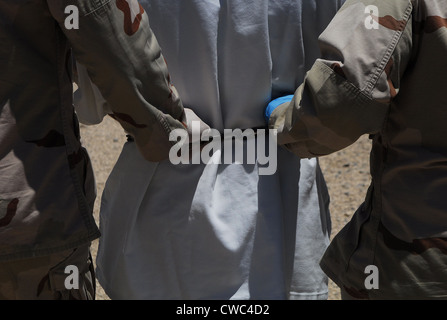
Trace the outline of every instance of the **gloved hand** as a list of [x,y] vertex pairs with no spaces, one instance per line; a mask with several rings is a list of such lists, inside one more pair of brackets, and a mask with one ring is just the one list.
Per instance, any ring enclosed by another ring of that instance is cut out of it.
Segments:
[[283,96],[275,99],[271,101],[268,105],[265,110],[264,116],[267,123],[268,125],[270,117],[272,113],[279,105],[292,101],[294,95],[286,95],[288,96]]

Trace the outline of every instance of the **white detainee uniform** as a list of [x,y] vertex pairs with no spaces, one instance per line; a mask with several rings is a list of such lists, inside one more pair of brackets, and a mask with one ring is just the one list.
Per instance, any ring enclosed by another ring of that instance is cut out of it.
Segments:
[[[101,237],[97,259],[97,276],[106,293],[114,299],[328,299],[327,278],[318,265],[329,242],[330,230],[329,197],[317,160],[300,159],[279,146],[277,150],[277,171],[272,175],[260,175],[258,164],[173,164],[168,160],[158,163],[145,162],[133,142],[127,142],[106,184],[102,199],[100,218]],[[271,100],[285,94],[293,94],[319,53],[317,39],[343,1],[293,0],[195,0],[141,0],[167,62],[172,81],[177,89],[185,107],[192,109],[205,123],[221,132],[225,129],[265,128],[264,109]],[[224,150],[214,150],[214,158],[223,156]],[[87,116],[84,122],[95,123]]]

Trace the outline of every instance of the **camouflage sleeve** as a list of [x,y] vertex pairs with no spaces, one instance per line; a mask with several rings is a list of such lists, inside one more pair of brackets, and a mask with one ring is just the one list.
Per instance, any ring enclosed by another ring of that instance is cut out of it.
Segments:
[[379,132],[384,123],[391,100],[398,94],[401,78],[410,59],[412,48],[412,14],[413,8],[411,0],[370,0],[366,1],[356,0],[348,0],[340,10],[319,38],[321,55],[307,74],[304,82],[297,90],[292,101],[281,105],[273,111],[269,121],[269,128],[278,130],[278,143],[303,158],[326,155],[344,148],[355,142],[362,134],[373,134]]
[[[112,110],[111,116],[119,122],[125,130],[133,136],[144,157],[150,161],[160,161],[167,158],[171,147],[175,142],[169,141],[169,133],[175,129],[185,129],[182,120],[184,116],[184,108],[174,86],[171,84],[167,66],[158,43],[150,27],[147,15],[137,0],[47,0],[52,15],[57,21],[71,45],[77,61],[85,66],[91,79],[100,90]],[[70,14],[79,19],[75,24],[70,19]]]

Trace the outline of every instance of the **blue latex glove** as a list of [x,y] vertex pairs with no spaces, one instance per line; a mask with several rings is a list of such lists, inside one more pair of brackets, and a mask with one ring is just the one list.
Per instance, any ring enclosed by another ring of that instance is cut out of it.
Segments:
[[267,107],[266,107],[264,116],[267,123],[268,124],[270,117],[273,111],[280,105],[284,103],[292,101],[294,95],[286,95],[288,96],[283,96],[275,99],[270,102]]

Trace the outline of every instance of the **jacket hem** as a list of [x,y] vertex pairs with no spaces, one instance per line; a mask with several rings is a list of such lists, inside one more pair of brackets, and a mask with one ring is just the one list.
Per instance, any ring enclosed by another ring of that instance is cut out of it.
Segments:
[[328,267],[326,263],[322,262],[320,262],[320,267],[325,274],[341,289],[342,289],[344,285],[339,277],[332,269]]
[[49,255],[63,251],[75,248],[79,246],[84,245],[95,240],[99,238],[101,232],[97,231],[81,239],[62,245],[53,247],[49,247],[35,250],[28,250],[20,252],[3,254],[0,254],[0,262],[3,262],[15,260],[19,260],[32,258]]

